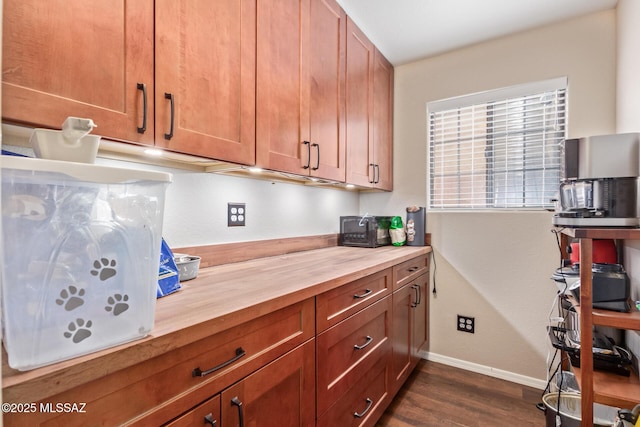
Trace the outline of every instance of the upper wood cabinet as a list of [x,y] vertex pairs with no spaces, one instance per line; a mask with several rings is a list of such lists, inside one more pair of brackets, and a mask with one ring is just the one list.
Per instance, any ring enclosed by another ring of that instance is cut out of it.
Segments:
[[105,2],[78,0],[48,2],[7,0],[4,4],[3,61],[3,116],[5,120],[58,129],[67,116],[91,117],[98,126],[95,133],[113,139],[156,145],[175,151],[244,164],[255,164],[255,24],[256,0],[182,1],[167,0],[113,1]]
[[[154,1],[134,1],[114,0],[106,2],[79,0],[56,0],[44,2],[36,0],[5,0],[3,5],[2,116],[7,121],[44,127],[59,128],[68,116],[92,118],[98,126],[95,133],[118,139],[153,144],[153,128],[147,128],[147,132],[137,131],[143,124],[144,95],[137,85],[146,85],[147,93],[154,94]],[[154,113],[153,99],[147,101],[147,116],[152,118]]]
[[392,120],[393,98],[393,67],[375,47],[353,21],[347,18],[347,69],[346,73],[347,145],[347,182],[357,185],[388,190],[392,190]]
[[106,138],[161,147],[168,150],[245,165],[257,165],[271,170],[388,190],[392,189],[392,141],[393,68],[333,0],[283,0],[259,3],[255,0],[140,0],[136,1],[54,0],[47,2],[32,0],[4,0],[3,37],[3,119],[10,122],[58,129],[68,116],[92,118],[98,126],[95,133]]
[[256,0],[156,0],[155,35],[156,84],[155,97],[156,112],[155,131],[157,145],[174,151],[250,165],[255,164],[255,60],[256,38]]
[[257,133],[257,165],[271,169],[339,181],[345,180],[344,74],[346,39],[346,15],[334,0],[283,0],[276,2],[261,4],[258,10],[256,119]]

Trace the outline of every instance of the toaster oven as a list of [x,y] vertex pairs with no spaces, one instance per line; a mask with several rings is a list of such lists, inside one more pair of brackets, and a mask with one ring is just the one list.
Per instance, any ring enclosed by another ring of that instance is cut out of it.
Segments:
[[373,248],[391,244],[391,238],[389,233],[389,229],[392,217],[388,216],[372,216],[367,215],[363,216],[340,216],[340,223],[339,245],[345,246],[364,247]]

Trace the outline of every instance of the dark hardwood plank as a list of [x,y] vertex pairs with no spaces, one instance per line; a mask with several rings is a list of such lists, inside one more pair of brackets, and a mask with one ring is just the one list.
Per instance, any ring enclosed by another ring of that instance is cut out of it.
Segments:
[[534,406],[541,401],[541,391],[533,388],[437,363],[423,360],[418,365],[376,425],[376,427],[439,426],[528,426],[545,427],[545,415]]

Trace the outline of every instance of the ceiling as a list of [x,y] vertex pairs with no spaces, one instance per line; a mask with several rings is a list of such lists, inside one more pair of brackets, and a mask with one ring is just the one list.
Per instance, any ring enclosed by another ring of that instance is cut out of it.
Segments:
[[498,37],[602,10],[614,8],[618,0],[337,0],[346,12],[393,65],[398,65]]

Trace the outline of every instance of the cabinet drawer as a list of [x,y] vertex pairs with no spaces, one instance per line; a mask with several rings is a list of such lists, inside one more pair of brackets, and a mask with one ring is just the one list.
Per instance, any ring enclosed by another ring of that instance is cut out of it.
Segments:
[[316,297],[317,329],[320,332],[337,323],[343,320],[375,301],[391,293],[392,269],[387,269],[326,292]]
[[[314,336],[314,302],[312,298],[260,317],[144,362],[103,377],[47,399],[54,402],[86,402],[87,413],[55,413],[17,414],[14,420],[5,418],[5,425],[36,425],[55,419],[56,424],[69,427],[91,425],[98,419],[105,425],[160,425],[189,410],[234,383]],[[208,374],[204,376],[193,376],[198,370]],[[216,367],[220,368],[209,373],[205,372]]]
[[377,302],[317,336],[318,414],[322,414],[334,402],[341,396],[381,358],[390,358],[391,344],[389,335],[391,318],[392,301],[390,295]]
[[427,272],[429,267],[428,256],[427,254],[423,255],[404,262],[393,267],[394,284],[393,289],[395,291],[415,278]]
[[319,418],[317,426],[361,427],[374,425],[387,406],[392,397],[388,391],[389,377],[389,367],[388,358],[383,357],[377,360],[373,368],[367,371],[364,375],[347,393],[328,409],[326,413]]

